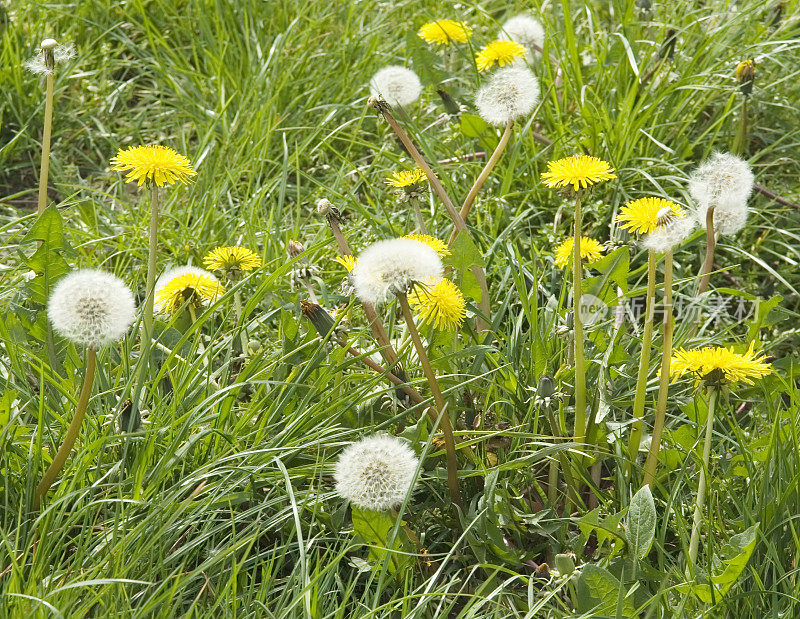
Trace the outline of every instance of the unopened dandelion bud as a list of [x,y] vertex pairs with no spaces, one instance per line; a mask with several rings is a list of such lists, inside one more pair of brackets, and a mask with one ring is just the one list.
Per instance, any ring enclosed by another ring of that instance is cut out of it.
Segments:
[[659,58],[665,58],[671,60],[674,55],[677,39],[676,35],[677,33],[675,29],[669,28],[664,40],[657,54]]
[[739,84],[741,92],[746,96],[749,96],[752,92],[754,82],[756,74],[755,62],[751,59],[747,59],[737,64],[735,71],[735,76]]
[[310,321],[321,338],[327,338],[334,328],[335,323],[333,317],[323,308],[318,304],[304,300],[300,301],[302,315]]
[[290,258],[294,258],[302,254],[305,250],[304,246],[299,241],[290,240],[287,245],[287,250]]

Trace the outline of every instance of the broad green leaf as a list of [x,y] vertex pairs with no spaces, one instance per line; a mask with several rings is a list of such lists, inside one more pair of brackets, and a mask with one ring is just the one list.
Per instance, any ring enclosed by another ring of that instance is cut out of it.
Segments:
[[485,264],[483,256],[473,241],[468,231],[463,230],[458,233],[451,248],[451,254],[445,262],[460,271],[468,270],[473,264],[484,268]]
[[394,525],[394,520],[388,514],[360,508],[352,505],[352,520],[355,533],[360,537],[362,541],[369,545],[369,559],[372,563],[374,569],[380,569],[388,551],[391,554],[387,569],[392,573],[406,566],[410,560],[409,556],[391,551],[403,549],[403,531],[401,527],[390,549],[389,542]]
[[630,549],[633,555],[639,559],[645,558],[653,542],[656,524],[656,512],[653,498],[649,486],[645,485],[634,495],[629,506],[626,521],[626,535]]
[[447,77],[442,70],[438,68],[439,58],[417,34],[414,29],[409,29],[406,34],[406,49],[408,57],[410,58],[414,69],[423,85],[431,85],[438,86]]
[[[582,613],[593,613],[592,616],[603,615],[616,615],[619,596],[625,593],[620,591],[621,585],[618,579],[608,571],[592,564],[587,564],[582,569],[577,585],[578,611]],[[636,613],[632,600],[626,597],[622,604],[622,616],[629,617]]]
[[479,116],[471,114],[462,114],[460,121],[460,128],[463,135],[467,137],[474,137],[472,138],[482,137],[487,131],[489,127],[488,123]]

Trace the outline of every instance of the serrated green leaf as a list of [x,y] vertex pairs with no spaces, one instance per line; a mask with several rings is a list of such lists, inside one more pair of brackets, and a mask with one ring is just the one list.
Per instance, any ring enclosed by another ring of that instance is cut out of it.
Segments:
[[352,506],[352,519],[354,531],[363,542],[369,545],[369,560],[372,564],[373,569],[381,569],[385,557],[387,552],[392,553],[386,568],[393,573],[406,566],[410,559],[407,555],[391,552],[395,550],[403,550],[403,531],[401,527],[391,547],[389,541],[395,523],[392,517],[386,513],[373,511]]
[[485,261],[482,254],[475,244],[468,231],[463,230],[458,233],[451,248],[451,254],[448,258],[447,263],[460,271],[468,270],[473,264],[481,267],[485,267]]
[[626,536],[631,553],[639,559],[645,558],[653,542],[656,524],[656,512],[653,498],[649,486],[645,485],[634,495],[629,506],[626,521]]
[[[595,613],[592,615],[616,615],[619,596],[624,595],[619,580],[608,571],[592,564],[587,564],[582,569],[577,585],[578,611],[582,613]],[[631,600],[627,597],[623,600],[621,612],[623,616],[630,617],[636,612]]]

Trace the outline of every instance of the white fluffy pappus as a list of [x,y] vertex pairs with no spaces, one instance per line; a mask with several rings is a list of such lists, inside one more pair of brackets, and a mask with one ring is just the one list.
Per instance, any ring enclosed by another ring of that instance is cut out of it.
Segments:
[[351,279],[357,295],[362,301],[376,305],[381,305],[396,294],[407,292],[414,282],[427,281],[432,278],[439,280],[443,275],[443,264],[437,252],[428,246],[416,240],[400,238],[376,242],[367,248],[359,255],[355,266],[351,272]]
[[674,217],[667,224],[658,226],[652,233],[642,236],[640,240],[641,246],[657,253],[665,253],[675,248],[688,238],[694,230],[697,224],[696,219],[692,216],[687,214],[685,217]]
[[364,438],[348,446],[341,454],[336,464],[334,475],[337,493],[359,508],[377,511],[385,511],[399,506],[411,490],[419,460],[414,452],[406,442],[393,436],[384,434],[376,434]]
[[47,309],[49,318],[56,332],[77,344],[98,349],[119,339],[127,332],[135,317],[135,304],[132,292],[122,280],[111,273],[94,269],[81,269],[68,274],[57,283],[50,296]]
[[32,73],[39,75],[48,75],[52,73],[52,69],[48,67],[45,58],[45,49],[52,51],[54,62],[60,64],[68,61],[76,55],[74,47],[70,44],[62,45],[57,45],[56,41],[51,39],[46,39],[42,44],[39,53],[25,62],[25,68]]
[[512,66],[499,69],[492,74],[486,83],[478,92],[476,96],[476,103],[480,117],[494,125],[503,126],[531,112],[539,102],[540,90],[538,80],[528,68],[519,66]]
[[391,65],[381,69],[374,74],[369,84],[371,95],[375,97],[382,96],[391,106],[407,106],[415,102],[420,96],[422,89],[422,84],[414,71],[398,65]]
[[723,235],[735,234],[745,225],[748,213],[747,202],[753,189],[754,176],[748,163],[735,155],[716,152],[689,175],[689,193],[697,203],[696,217],[699,224],[705,229],[708,208],[714,207],[714,223],[715,231]]
[[520,14],[509,19],[503,24],[497,38],[502,41],[513,41],[523,45],[526,49],[526,57],[530,60],[537,51],[537,47],[541,49],[544,45],[545,33],[544,28],[540,21],[530,15],[524,14]]

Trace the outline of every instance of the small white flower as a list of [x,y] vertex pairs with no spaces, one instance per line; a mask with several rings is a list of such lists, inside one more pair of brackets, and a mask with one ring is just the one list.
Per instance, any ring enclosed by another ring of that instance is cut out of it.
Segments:
[[347,447],[340,456],[336,464],[334,475],[337,493],[359,508],[377,511],[385,511],[399,506],[411,489],[419,462],[414,452],[405,441],[389,435],[377,434],[363,438]]
[[545,33],[543,26],[537,19],[529,15],[522,14],[513,17],[504,22],[497,38],[503,41],[513,41],[523,45],[526,49],[526,57],[529,61],[535,52],[537,47],[541,49],[544,45]]
[[414,71],[398,65],[390,65],[376,72],[370,81],[370,92],[373,97],[382,96],[391,106],[408,106],[418,99],[422,90],[422,84]]
[[747,203],[753,188],[754,176],[747,162],[731,154],[718,152],[692,172],[689,178],[689,192],[698,205],[696,215],[698,223],[705,229],[708,208],[714,207],[714,223],[715,231],[723,235],[732,234],[739,231],[745,224],[748,212]]
[[538,81],[529,69],[519,66],[503,67],[493,73],[486,84],[478,92],[476,96],[476,103],[480,116],[490,124],[502,126],[531,112],[539,101],[540,89]]
[[355,266],[351,272],[351,279],[357,295],[362,301],[377,305],[383,304],[394,295],[407,292],[414,283],[431,279],[440,279],[443,275],[443,264],[436,251],[416,240],[400,238],[375,243],[366,249],[359,255]]
[[688,215],[683,217],[673,217],[664,225],[659,225],[651,234],[643,235],[640,239],[640,244],[645,248],[653,251],[657,253],[666,253],[679,245],[688,238],[695,228],[697,223],[694,217]]
[[48,302],[48,316],[56,332],[77,344],[98,349],[121,338],[135,319],[135,304],[132,292],[121,279],[108,272],[92,269],[82,269],[69,274],[60,280],[54,288]]

